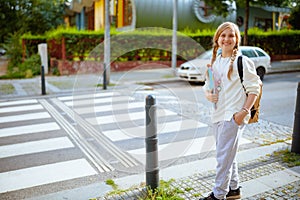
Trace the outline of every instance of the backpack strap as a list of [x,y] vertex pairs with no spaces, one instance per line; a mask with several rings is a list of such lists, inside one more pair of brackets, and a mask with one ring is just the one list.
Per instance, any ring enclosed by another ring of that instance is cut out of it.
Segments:
[[238,66],[238,71],[241,82],[242,84],[243,80],[243,69],[242,56],[239,56],[238,59],[238,64],[237,62]]
[[[243,69],[242,56],[239,56],[238,59],[238,64],[237,62],[238,66],[238,71],[241,83],[245,92],[246,92],[246,90],[243,84]],[[246,94],[247,96],[247,93]]]

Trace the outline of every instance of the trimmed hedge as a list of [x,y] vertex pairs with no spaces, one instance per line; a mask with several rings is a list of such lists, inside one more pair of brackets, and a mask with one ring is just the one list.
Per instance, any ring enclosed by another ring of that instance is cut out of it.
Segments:
[[[22,39],[26,50],[26,57],[29,57],[37,52],[37,44],[47,41],[49,54],[51,58],[71,60],[103,60],[104,50],[104,31],[79,31],[75,29],[58,29],[47,33],[45,36],[23,35]],[[156,28],[149,30],[140,30],[129,32],[119,33],[115,30],[111,30],[111,61],[132,61],[143,60],[141,61],[171,60],[172,42],[172,31],[167,29]],[[256,46],[260,47],[266,51],[272,56],[277,55],[300,55],[300,31],[289,30],[264,32],[257,29],[250,29],[248,35],[248,40],[249,46]],[[177,45],[178,59],[184,60],[188,60],[195,57],[205,50],[210,49],[212,45],[213,30],[207,31],[193,33],[178,33]]]

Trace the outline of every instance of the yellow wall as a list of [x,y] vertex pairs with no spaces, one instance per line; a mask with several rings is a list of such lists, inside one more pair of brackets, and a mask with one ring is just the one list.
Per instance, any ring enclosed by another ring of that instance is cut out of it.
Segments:
[[123,17],[124,13],[123,6],[123,0],[118,0],[118,6],[117,11],[118,9],[117,14],[117,26],[118,28],[123,27]]
[[94,9],[94,30],[98,30],[104,27],[105,23],[105,17],[104,13],[105,9],[105,0],[97,0],[96,2],[95,0]]

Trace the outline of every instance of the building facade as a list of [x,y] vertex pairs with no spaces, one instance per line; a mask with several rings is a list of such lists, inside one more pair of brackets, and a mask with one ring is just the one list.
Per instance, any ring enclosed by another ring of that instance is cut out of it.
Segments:
[[[155,27],[172,28],[173,0],[110,0],[109,10],[110,14],[110,22],[112,26],[118,28],[116,29],[125,30],[146,27]],[[221,23],[225,21],[231,21],[237,23],[242,31],[244,30],[244,23],[245,9],[239,6],[234,3],[229,5],[231,12],[226,18],[214,15],[209,7],[205,5],[204,1],[198,0],[177,0],[178,4],[178,30],[182,30],[186,29],[193,30],[211,28],[215,28]],[[105,0],[72,0],[66,10],[65,20],[68,25],[75,26],[79,29],[97,30],[104,29],[105,21]],[[279,8],[267,6],[254,6],[250,6],[249,27],[257,27],[264,30],[272,29],[273,30],[278,30],[285,26],[288,27],[287,20],[290,10],[289,8]]]

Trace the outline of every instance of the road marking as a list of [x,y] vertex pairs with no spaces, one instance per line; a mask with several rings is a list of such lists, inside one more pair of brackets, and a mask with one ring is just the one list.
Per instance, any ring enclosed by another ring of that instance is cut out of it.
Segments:
[[[40,99],[39,101],[48,111],[53,117],[67,133],[72,139],[72,140],[81,150],[100,172],[111,171],[115,170],[114,169],[101,155],[94,147],[93,149],[93,144],[91,143],[85,138],[83,136],[78,130],[78,129],[71,125],[51,104],[44,99]],[[62,103],[60,104],[62,104],[68,109],[63,109],[61,110],[65,110],[67,114],[69,108]],[[58,102],[61,102],[56,99]],[[80,119],[76,119],[77,121]]]
[[10,107],[0,108],[0,113],[14,112],[25,111],[29,111],[42,109],[44,108],[40,105],[27,105],[25,106],[18,106]]
[[85,159],[76,159],[78,160],[73,160],[51,164],[22,169],[8,172],[0,173],[0,193],[18,190],[36,186],[58,182],[77,178],[89,176],[97,174],[97,173],[90,165]]
[[83,114],[94,113],[101,112],[112,111],[123,110],[127,110],[137,108],[143,108],[145,107],[145,103],[143,102],[129,102],[125,104],[112,104],[114,105],[108,104],[110,105],[96,106],[92,105],[89,107],[74,109],[78,114]]
[[36,141],[27,142],[8,145],[0,146],[0,158],[10,157],[14,156],[30,154],[35,153],[44,152],[48,151],[61,149],[70,148],[74,147],[74,146],[70,140],[66,137],[60,137],[58,138],[54,138]]
[[[88,135],[94,139],[95,139],[95,142],[103,148],[119,161],[121,163],[126,167],[138,166],[138,162],[135,160],[125,152],[116,146],[108,139],[103,134],[98,132],[95,128],[80,116],[76,114],[73,110],[68,107],[62,102],[54,98],[52,100],[60,109],[65,111],[65,112],[71,119],[75,120],[75,118],[78,125],[78,126],[82,127]],[[82,135],[84,132],[83,130]],[[98,150],[97,153],[99,154]]]
[[126,101],[124,102],[132,101],[133,99],[133,98],[125,96],[115,96],[117,97],[112,97],[92,99],[78,100],[68,101],[64,102],[66,105],[70,107],[75,106],[89,105],[93,105],[101,103],[114,103],[120,101]]
[[33,104],[37,103],[37,100],[35,99],[30,99],[28,100],[20,100],[14,101],[2,102],[1,101],[0,106],[10,106],[14,105],[27,104]]
[[88,99],[100,97],[117,96],[120,94],[117,92],[105,92],[107,93],[102,93],[90,94],[80,95],[66,96],[62,97],[58,97],[59,100],[63,101],[67,101],[71,100],[71,101],[79,99]]
[[[131,112],[124,114],[118,114],[106,116],[95,117],[91,118],[87,118],[86,120],[93,125],[99,125],[111,123],[116,123],[128,121],[132,121],[141,119],[145,119],[145,111],[141,111],[143,112]],[[157,117],[163,117],[174,116],[172,115],[177,116],[177,113],[164,109],[158,109],[157,112]]]
[[32,125],[20,126],[16,127],[4,128],[0,129],[0,138],[3,137],[13,136],[27,134],[43,132],[50,131],[59,130],[60,128],[57,123],[53,122],[49,122],[49,123],[36,124]]
[[[164,123],[162,124],[158,124],[157,129],[157,134],[161,134],[173,132],[176,132],[184,130],[194,129],[206,127],[209,125],[193,120],[187,119],[185,120],[180,120],[169,122]],[[117,129],[105,131],[103,131],[103,134],[107,137],[113,141],[119,141],[128,139],[141,138],[145,138],[145,126],[139,126],[135,127],[121,129]],[[197,130],[192,130],[195,131]]]
[[0,117],[0,123],[15,122],[20,121],[31,120],[40,119],[51,118],[51,116],[46,112],[38,112],[36,113],[25,114],[17,115],[10,116]]
[[[214,136],[205,136],[207,137],[198,138],[187,140],[176,142],[166,144],[158,145],[158,153],[159,161],[163,161],[165,160],[194,155],[206,152],[212,151],[216,149]],[[141,149],[137,149],[126,151],[138,160],[145,164],[146,160],[146,149],[144,148],[139,148]],[[241,138],[240,143],[240,145],[245,144],[251,143],[252,142],[244,138]]]

